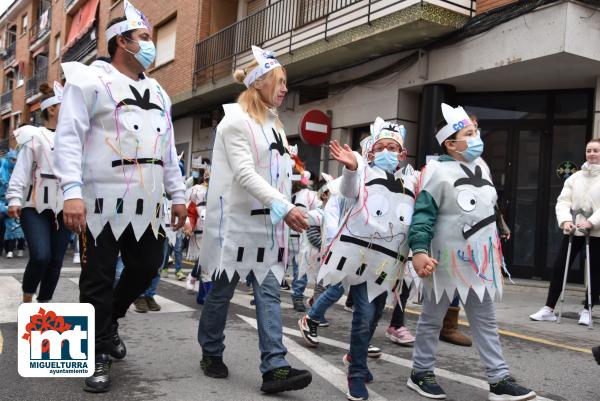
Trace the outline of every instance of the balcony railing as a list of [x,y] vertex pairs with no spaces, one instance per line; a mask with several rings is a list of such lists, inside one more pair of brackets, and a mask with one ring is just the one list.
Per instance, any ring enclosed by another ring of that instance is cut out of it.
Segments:
[[39,86],[43,83],[47,81],[47,68],[39,71],[26,82],[26,89],[25,98],[27,99],[37,94],[39,90]]
[[5,52],[6,50],[6,54],[4,57],[4,67],[6,67],[14,61],[15,57],[16,46],[16,42],[13,42],[6,47]]
[[0,114],[4,114],[11,111],[12,109],[12,90],[10,90],[0,95]]
[[62,57],[62,62],[75,61],[81,61],[93,51],[97,48],[97,39],[96,28],[94,25],[88,32],[75,43],[65,51]]
[[34,44],[37,41],[42,38],[50,32],[51,28],[51,14],[52,8],[48,8],[39,18],[38,23],[33,25],[30,29],[29,34],[30,32],[30,44]]
[[67,10],[72,6],[70,5],[72,5],[78,0],[65,0],[64,3],[64,9]]
[[[268,45],[269,50],[279,53],[283,51],[291,54],[294,50],[321,39],[327,40],[333,35],[362,24],[369,24],[376,19],[419,2],[403,0],[280,0],[198,42],[196,46],[194,78],[195,86],[228,75],[252,45]],[[448,8],[470,17],[475,14],[475,0],[437,0],[446,4]]]

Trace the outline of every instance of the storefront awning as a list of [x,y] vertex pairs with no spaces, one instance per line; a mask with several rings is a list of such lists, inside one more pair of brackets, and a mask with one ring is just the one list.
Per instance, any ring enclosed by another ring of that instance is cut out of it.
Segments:
[[71,47],[76,42],[83,37],[94,23],[99,2],[99,0],[90,0],[82,7],[81,7],[73,17],[66,43],[63,49],[64,52]]

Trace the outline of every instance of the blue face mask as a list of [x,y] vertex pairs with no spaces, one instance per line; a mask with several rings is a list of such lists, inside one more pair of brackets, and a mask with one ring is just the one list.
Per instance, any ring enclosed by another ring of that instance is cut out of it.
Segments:
[[483,152],[484,148],[484,143],[479,135],[476,137],[467,139],[467,149],[459,153],[469,162],[473,161],[479,157],[480,157]]
[[154,43],[151,41],[137,41],[131,40],[137,42],[140,48],[138,52],[134,53],[126,49],[125,50],[134,55],[136,59],[142,66],[146,70],[151,65],[155,58],[156,51]]
[[192,171],[192,177],[195,178],[199,178],[200,174],[199,171]]
[[373,162],[377,166],[385,171],[393,174],[396,170],[398,166],[399,162],[398,158],[399,152],[391,152],[385,149],[383,151],[376,153]]

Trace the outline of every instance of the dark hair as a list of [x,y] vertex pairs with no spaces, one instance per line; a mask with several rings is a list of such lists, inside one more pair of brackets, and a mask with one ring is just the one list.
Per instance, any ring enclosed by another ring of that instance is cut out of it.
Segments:
[[[117,48],[117,38],[119,35],[115,35],[109,40],[107,45],[109,56],[113,58]],[[125,17],[119,17],[111,20],[107,25],[106,29],[117,23],[122,22],[128,19]],[[130,30],[124,32],[120,35],[128,39],[131,39],[131,34],[134,30]]]
[[[40,99],[40,102],[52,97],[55,96],[53,89],[50,85],[46,83],[42,83],[39,87],[39,92],[43,93]],[[49,118],[47,109],[43,109],[45,110],[42,110],[42,115],[43,119],[47,121]]]
[[[440,145],[444,154],[448,155],[448,151],[445,144],[445,140],[455,140],[458,133],[458,131],[456,131],[442,142]],[[445,126],[447,125],[445,119],[444,121],[443,119],[438,122],[436,126],[436,130],[435,134]]]

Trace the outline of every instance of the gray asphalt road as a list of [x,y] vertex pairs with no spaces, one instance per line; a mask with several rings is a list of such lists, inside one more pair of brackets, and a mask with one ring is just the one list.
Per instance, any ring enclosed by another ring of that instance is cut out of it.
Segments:
[[[40,379],[22,378],[17,374],[17,322],[0,323],[3,340],[0,362],[0,400],[167,400],[343,400],[346,387],[342,360],[348,340],[351,315],[336,304],[328,314],[333,326],[320,330],[322,344],[317,350],[305,348],[297,330],[297,319],[301,316],[289,308],[289,293],[282,292],[284,322],[289,362],[296,367],[307,368],[313,371],[313,384],[305,390],[267,397],[260,393],[261,376],[258,369],[259,357],[257,332],[252,325],[255,315],[244,286],[240,286],[229,312],[226,343],[225,360],[230,370],[230,378],[223,380],[206,378],[199,369],[201,352],[196,340],[197,324],[201,306],[195,304],[195,297],[173,280],[163,280],[158,288],[165,312],[141,314],[131,311],[121,324],[121,334],[128,347],[127,359],[113,363],[113,388],[109,394],[92,395],[82,392],[82,379]],[[543,344],[544,332],[538,333],[539,342],[502,335],[505,356],[517,381],[536,390],[540,396],[553,400],[600,401],[600,368],[588,353]],[[425,400],[406,387],[412,350],[392,344],[383,336],[392,312],[387,309],[373,342],[385,352],[383,358],[368,361],[376,381],[369,386],[372,400]],[[440,343],[437,367],[445,370],[437,377],[451,400],[487,400],[483,370],[475,348],[463,348]],[[73,302],[77,300],[77,270],[63,272],[55,298],[59,302]],[[23,266],[23,261],[6,261],[1,259],[0,267],[0,283],[20,281],[22,273],[15,271]],[[407,314],[407,325],[414,333],[417,315]],[[598,342],[600,328],[590,331],[589,345]],[[576,321],[572,320],[562,325],[566,334]],[[4,295],[0,294],[3,305],[11,305]],[[519,328],[509,327],[514,333]],[[0,291],[8,292],[5,285]]]

